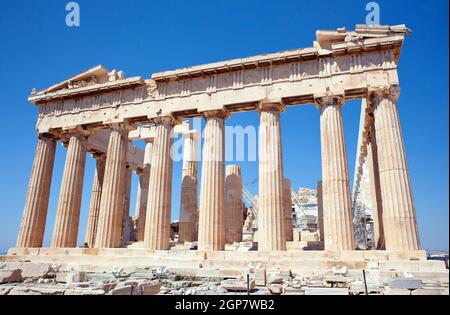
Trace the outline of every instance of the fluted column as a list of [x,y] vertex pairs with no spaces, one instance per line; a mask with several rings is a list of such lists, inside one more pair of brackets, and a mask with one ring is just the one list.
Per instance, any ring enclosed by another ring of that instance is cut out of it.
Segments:
[[125,180],[123,194],[123,209],[122,228],[121,239],[123,245],[128,241],[132,241],[132,229],[130,229],[130,205],[131,190],[132,178],[132,170],[130,166],[126,165],[124,174],[125,176]]
[[147,208],[148,194],[149,183],[151,170],[151,161],[153,142],[153,138],[151,139],[144,139],[146,142],[144,158],[144,162],[143,169],[136,172],[138,173],[139,179],[135,216],[138,218],[136,238],[137,242],[143,242],[144,240],[145,225]]
[[38,247],[42,247],[44,233],[48,206],[54,161],[56,142],[53,136],[46,134],[39,135],[32,169],[27,191],[26,200],[16,246],[17,248]]
[[420,250],[420,244],[416,216],[407,164],[406,156],[398,112],[396,103],[399,95],[399,87],[391,87],[389,90],[372,93],[372,99],[374,114],[377,151],[379,167],[383,222],[386,250]]
[[281,144],[280,113],[283,109],[282,103],[261,103],[259,107],[260,115],[259,148],[259,187],[258,206],[259,210],[258,217],[258,250],[286,250],[284,222],[283,181]]
[[64,248],[71,248],[77,246],[77,238],[78,232],[84,174],[86,155],[86,140],[84,136],[76,132],[70,135],[62,180],[57,212],[55,220],[55,224],[51,247]]
[[104,177],[105,165],[106,156],[102,153],[93,153],[92,155],[96,162],[96,166],[92,188],[90,204],[89,212],[88,221],[86,232],[85,242],[90,248],[94,247],[97,230],[98,220],[100,208],[101,196]]
[[197,240],[196,229],[198,205],[197,189],[198,185],[198,158],[197,154],[198,150],[198,140],[199,134],[196,132],[188,132],[183,134],[184,139],[183,150],[183,158],[182,181],[181,188],[180,209],[179,232],[179,242],[191,242]]
[[369,140],[367,144],[367,162],[370,184],[370,189],[373,218],[375,249],[385,249],[383,218],[382,214],[383,214],[381,198],[380,179],[379,167],[378,158],[378,151],[376,143],[376,137],[374,121],[373,119],[370,119],[370,132],[368,136]]
[[225,241],[228,243],[238,242],[242,241],[243,217],[242,199],[243,191],[241,170],[239,165],[226,165],[225,195]]
[[148,194],[146,221],[145,222],[144,247],[149,249],[156,250],[168,250],[170,246],[171,202],[172,184],[172,168],[173,162],[171,156],[171,148],[173,140],[171,137],[173,126],[177,122],[171,117],[161,117],[153,120],[155,127],[155,138],[153,148]]
[[151,164],[144,166],[144,169],[137,171],[139,178],[138,190],[137,194],[136,213],[136,217],[138,218],[136,236],[136,241],[140,242],[144,241],[145,221],[146,217],[147,203],[148,196],[149,178],[151,170]]
[[322,181],[318,181],[317,184],[317,197],[318,217],[318,222],[320,234],[320,241],[323,242],[324,242],[324,224],[323,207],[322,188]]
[[125,125],[119,124],[115,124],[111,126],[111,131],[108,146],[105,169],[105,173],[101,198],[97,232],[95,244],[95,248],[115,248],[120,246],[121,242],[123,211],[123,195],[125,184],[125,173],[127,157],[128,143],[128,131]]
[[224,250],[225,246],[225,223],[224,218],[225,196],[225,172],[224,161],[225,157],[224,146],[224,119],[228,117],[228,113],[222,110],[204,112],[206,123],[204,134],[204,140],[202,154],[202,168],[199,217],[198,246],[198,250],[210,250],[217,251]]
[[288,179],[283,179],[283,192],[284,214],[284,219],[285,237],[286,241],[293,241],[293,234],[292,213],[292,207],[291,186],[291,181]]
[[324,231],[325,249],[338,251],[343,250],[354,250],[355,246],[350,199],[348,169],[348,165],[345,144],[342,118],[340,109],[343,104],[343,98],[334,96],[327,96],[315,100],[320,108],[320,123],[321,137],[322,159],[322,191],[323,201]]

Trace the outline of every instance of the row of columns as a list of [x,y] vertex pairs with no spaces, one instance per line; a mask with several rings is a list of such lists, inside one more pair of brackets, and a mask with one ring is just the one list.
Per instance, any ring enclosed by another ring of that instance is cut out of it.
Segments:
[[[185,150],[180,211],[180,241],[191,241],[198,238],[198,250],[224,250],[225,242],[239,240],[239,231],[231,229],[226,237],[225,228],[241,221],[236,200],[241,200],[234,188],[242,185],[235,177],[240,177],[240,170],[230,168],[227,172],[229,180],[225,181],[224,120],[230,115],[224,110],[215,110],[204,113],[206,122],[202,158],[202,168],[198,230],[196,226],[197,217],[196,182],[198,167],[194,150]],[[392,89],[370,95],[374,110],[374,133],[376,137],[379,172],[379,182],[383,212],[380,217],[387,249],[420,249],[415,214],[396,104],[396,90]],[[353,250],[355,246],[350,200],[348,168],[341,111],[344,102],[342,97],[332,95],[317,98],[316,103],[320,110],[320,130],[322,153],[321,211],[323,215],[321,233],[324,237],[326,250]],[[258,108],[260,114],[259,155],[259,215],[258,250],[286,250],[286,241],[293,239],[291,225],[290,182],[283,180],[280,116],[285,107],[279,102],[261,102]],[[170,247],[170,223],[172,181],[171,136],[172,130],[177,121],[171,117],[154,118],[155,134],[154,142],[147,142],[144,167],[140,174],[138,206],[139,219],[137,240],[144,242],[145,249],[166,250]],[[120,247],[123,214],[123,199],[126,177],[126,159],[128,140],[128,130],[122,125],[113,125],[106,157],[98,155],[86,241],[97,248]],[[85,157],[85,134],[75,133],[69,137],[66,162],[52,243],[52,247],[76,247]],[[41,135],[39,139],[17,246],[22,247],[41,247],[42,243],[54,155],[55,139]],[[185,148],[195,148],[196,138],[189,134],[185,138]],[[225,208],[231,212],[225,215]]]

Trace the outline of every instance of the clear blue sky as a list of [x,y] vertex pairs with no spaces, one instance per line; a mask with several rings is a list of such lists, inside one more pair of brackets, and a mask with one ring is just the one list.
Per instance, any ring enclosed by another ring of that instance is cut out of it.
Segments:
[[[32,88],[42,89],[97,64],[125,71],[128,76],[140,75],[147,78],[154,72],[192,65],[291,49],[311,46],[317,29],[333,29],[343,26],[353,30],[355,24],[365,22],[365,1],[237,1],[150,1],[138,0],[116,1],[78,1],[81,8],[81,27],[71,29],[65,25],[65,0],[31,1],[0,1],[0,79],[2,120],[0,126],[2,151],[0,157],[0,252],[14,245],[21,217],[36,144],[36,108],[26,101]],[[449,232],[448,227],[449,198],[448,111],[448,0],[438,1],[378,1],[381,8],[381,24],[405,24],[414,31],[406,40],[400,61],[399,70],[402,91],[398,106],[403,130],[422,244],[426,249],[448,249]],[[285,169],[295,189],[299,186],[313,187],[321,176],[319,124],[319,112],[311,105],[291,108],[282,117],[283,146]],[[348,102],[343,111],[350,175],[353,176],[359,118],[359,102]],[[44,242],[48,245],[52,232],[66,150],[58,145]],[[84,239],[94,162],[89,156],[86,167],[79,236],[79,244]],[[181,163],[174,163],[172,218],[178,218]],[[235,115],[227,121],[227,125],[258,125],[258,116],[255,112]],[[241,163],[245,183],[257,177],[257,162]],[[257,193],[257,184],[247,184],[252,193]],[[136,183],[134,178],[132,205],[134,210]]]

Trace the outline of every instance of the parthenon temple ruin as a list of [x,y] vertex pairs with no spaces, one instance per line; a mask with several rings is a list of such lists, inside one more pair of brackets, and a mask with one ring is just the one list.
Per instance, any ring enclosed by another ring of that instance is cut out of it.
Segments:
[[[139,76],[126,78],[122,71],[109,70],[99,65],[41,91],[33,90],[28,100],[38,108],[37,145],[16,246],[9,250],[3,261],[21,263],[30,262],[59,263],[63,269],[75,265],[84,272],[108,270],[113,267],[130,268],[164,266],[181,274],[208,276],[239,277],[248,272],[248,266],[259,264],[264,268],[303,274],[329,270],[335,266],[355,270],[369,269],[375,264],[381,272],[393,273],[406,271],[422,273],[446,270],[442,261],[429,261],[421,246],[397,103],[400,95],[398,65],[403,43],[410,30],[403,25],[391,26],[356,25],[355,29],[318,30],[312,47],[291,50],[155,73],[148,79]],[[301,166],[296,174],[286,174],[283,169],[280,117],[287,107],[314,104],[320,115],[320,132],[322,176],[312,191],[317,208],[314,228],[308,228],[308,215],[302,216],[304,227],[300,228],[300,215],[293,211],[301,194],[291,187],[290,179],[301,176]],[[225,142],[224,123],[229,117],[248,110],[259,114],[258,196],[247,200],[241,177],[247,171],[238,165],[225,165]],[[348,100],[361,99],[361,114],[354,183],[351,190],[341,109]],[[50,247],[43,247],[56,147],[59,142],[67,149],[54,226]],[[183,160],[180,205],[172,205],[172,180],[173,164],[171,153],[174,133],[183,136]],[[357,215],[363,190],[369,201],[373,226],[372,246],[358,246]],[[96,165],[87,222],[79,222],[86,160],[89,156],[96,160]],[[139,177],[136,205],[130,205],[130,189],[133,172]],[[189,118],[204,118],[204,131],[192,129]],[[170,213],[178,206],[180,213],[175,232]],[[77,239],[79,224],[86,224],[85,240]],[[145,150],[132,143],[145,140]],[[202,137],[203,143],[199,157],[199,141]],[[135,214],[130,216],[130,208],[135,208]]]

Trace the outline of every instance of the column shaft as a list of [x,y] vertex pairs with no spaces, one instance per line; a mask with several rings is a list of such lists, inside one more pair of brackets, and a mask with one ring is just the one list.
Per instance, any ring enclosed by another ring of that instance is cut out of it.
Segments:
[[69,248],[77,246],[77,240],[82,194],[86,153],[85,138],[78,134],[71,134],[69,140],[64,170],[62,180],[58,206],[55,223],[51,247]]
[[208,112],[205,114],[206,124],[204,132],[204,141],[202,154],[202,168],[199,217],[198,246],[198,250],[210,250],[217,251],[224,250],[225,246],[225,224],[224,217],[225,197],[224,138],[224,120],[227,115],[221,110],[216,112]]
[[183,159],[182,182],[181,187],[180,210],[179,233],[179,242],[191,242],[197,240],[196,230],[198,206],[197,194],[198,186],[198,173],[197,142],[197,134],[193,133],[188,133],[183,135],[184,139],[183,152]]
[[179,242],[191,242],[196,240],[195,230],[198,207],[197,195],[198,175],[198,162],[192,161],[187,161],[184,165],[183,169],[181,193],[180,205],[179,238]]
[[396,102],[398,95],[398,90],[392,87],[389,94],[380,93],[373,98],[376,141],[377,146],[382,204],[382,212],[386,250],[420,250],[420,245],[415,210],[408,171],[406,156]]
[[139,179],[136,207],[136,212],[135,216],[138,218],[137,226],[136,241],[140,242],[144,241],[145,222],[146,218],[147,204],[149,183],[149,179],[151,170],[151,164],[146,164],[148,165],[144,165],[144,169],[138,173]]
[[100,207],[101,199],[102,188],[103,184],[105,167],[105,154],[96,154],[92,156],[96,159],[96,166],[92,188],[90,206],[85,241],[90,248],[94,247],[96,237]]
[[320,234],[320,241],[324,243],[324,221],[323,208],[322,181],[318,181],[317,184],[317,197],[318,217],[318,222]]
[[155,120],[155,130],[156,134],[153,147],[152,159],[148,193],[147,210],[145,223],[144,246],[149,249],[156,250],[168,250],[170,246],[171,203],[172,181],[172,168],[173,162],[171,156],[171,151],[172,141],[171,135],[174,122],[172,117],[162,117]]
[[367,158],[369,174],[371,200],[373,216],[374,231],[374,235],[375,245],[376,249],[385,249],[384,232],[382,212],[381,192],[380,185],[380,179],[378,157],[375,132],[375,127],[372,119],[369,138],[370,139],[367,145]]
[[125,174],[128,145],[128,132],[124,126],[112,126],[109,142],[106,160],[104,182],[101,197],[100,208],[95,246],[97,248],[115,248],[120,246],[121,240],[123,213],[123,196],[125,184]]
[[286,241],[293,241],[293,234],[292,213],[292,207],[291,186],[291,181],[288,179],[283,179],[283,192],[284,214],[284,219],[285,237]]
[[329,96],[318,100],[321,112],[320,119],[322,158],[322,176],[323,180],[322,185],[324,224],[324,231],[325,249],[338,251],[343,250],[354,250],[355,246],[350,199],[348,169],[347,159],[342,118],[340,109],[344,102],[338,97]]
[[50,136],[44,135],[40,135],[38,139],[33,165],[27,191],[26,200],[20,227],[16,246],[19,248],[34,247],[42,247],[48,206],[54,161],[56,143],[55,139]]
[[243,217],[243,205],[242,200],[243,190],[241,172],[239,165],[227,165],[226,168],[225,195],[226,193],[225,202],[225,241],[228,243],[238,242],[242,241]]
[[280,112],[282,108],[280,104],[275,103],[273,104],[260,104],[260,111],[259,151],[259,187],[258,206],[259,210],[258,217],[258,250],[286,250],[284,222],[283,184],[281,141],[280,118]]

